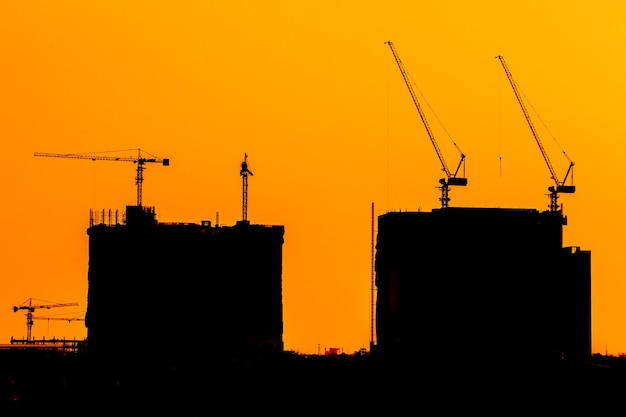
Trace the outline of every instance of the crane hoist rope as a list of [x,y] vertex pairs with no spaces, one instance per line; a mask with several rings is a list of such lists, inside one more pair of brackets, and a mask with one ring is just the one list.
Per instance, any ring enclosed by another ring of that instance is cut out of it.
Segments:
[[389,41],[385,42],[389,46],[405,82],[415,106],[418,112],[439,160],[446,177],[439,180],[441,191],[441,196],[440,200],[444,209],[449,206],[449,186],[467,186],[467,178],[463,177],[457,177],[459,170],[461,166],[465,167],[465,155],[460,149],[457,144],[453,142],[460,155],[460,160],[454,173],[449,170],[447,165],[424,113],[411,84],[408,74],[392,42]]
[[[145,158],[142,154],[142,149],[137,149],[137,157],[123,157],[97,154],[77,153],[67,154],[53,153],[35,152],[33,156],[46,157],[66,158],[81,159],[85,159],[94,161],[98,160],[111,161],[122,161],[131,162],[137,164],[136,175],[137,197],[137,206],[142,207],[142,194],[143,172],[146,168],[143,166],[147,163],[160,163],[165,166],[169,166],[169,160],[167,157],[162,159],[149,154],[151,158]],[[122,152],[120,151],[107,151],[110,152]]]
[[[573,184],[573,172],[574,162],[563,152],[570,163],[563,181],[559,181],[558,177],[543,146],[535,127],[523,101],[517,85],[514,80],[510,71],[507,66],[503,56],[497,54],[496,58],[499,59],[518,102],[522,110],[528,124],[549,170],[555,185],[548,188],[550,200],[549,207],[550,211],[558,211],[558,206],[557,202],[559,193],[575,193],[575,187]],[[564,184],[571,173],[571,185]]]

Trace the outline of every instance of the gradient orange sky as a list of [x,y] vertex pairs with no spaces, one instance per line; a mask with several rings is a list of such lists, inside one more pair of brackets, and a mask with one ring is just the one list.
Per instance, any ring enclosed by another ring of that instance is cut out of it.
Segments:
[[[258,2],[72,1],[0,2],[0,133],[4,147],[0,170],[3,180],[0,313],[0,343],[27,336],[24,312],[11,309],[31,298],[55,303],[78,302],[78,307],[37,311],[38,315],[66,316],[86,309],[89,209],[120,209],[136,203],[134,163],[34,157],[34,152],[71,153],[117,152],[118,156],[135,156],[137,148],[172,162],[170,166],[146,165],[142,204],[155,207],[159,222],[216,222],[231,226],[242,217],[242,180],[238,170],[246,152],[250,169],[248,219],[255,224],[285,225],[283,288],[285,349],[313,354],[335,346],[348,354],[369,346],[371,332],[372,202],[377,216],[389,211],[438,209],[441,166],[386,42],[391,39],[423,99],[422,104],[448,166],[455,167],[459,159],[453,140],[466,155],[467,187],[452,188],[450,206],[547,209],[550,174],[496,55],[503,55],[528,104],[535,126],[558,175],[564,176],[568,165],[564,152],[574,161],[576,193],[560,197],[569,223],[564,229],[564,245],[592,251],[592,352],[626,353],[626,285],[622,252],[626,221],[622,213],[626,196],[620,185],[625,147],[624,98],[626,94],[626,4],[613,1],[538,1],[418,2],[372,1]],[[84,322],[34,321],[33,337],[85,338]],[[137,326],[170,301],[138,298],[132,305],[120,306]],[[449,247],[464,247],[472,237],[450,236]],[[213,317],[205,317],[195,336],[211,332]],[[220,295],[206,291],[205,303]],[[424,341],[437,350],[438,340]]]

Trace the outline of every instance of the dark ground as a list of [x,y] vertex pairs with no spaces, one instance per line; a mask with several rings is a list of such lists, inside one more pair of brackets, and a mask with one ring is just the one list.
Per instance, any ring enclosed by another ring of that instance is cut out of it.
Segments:
[[550,413],[591,412],[595,415],[606,409],[622,414],[626,406],[626,358],[595,355],[589,362],[573,363],[558,361],[540,364],[516,363],[456,363],[428,360],[395,360],[365,353],[360,355],[308,356],[285,352],[271,359],[224,363],[208,360],[183,366],[166,366],[130,361],[123,364],[93,361],[87,355],[33,351],[0,351],[0,415],[38,416],[142,415],[200,416],[217,414],[266,413],[282,415],[321,415],[391,414],[428,415],[475,412],[496,415],[530,415]]

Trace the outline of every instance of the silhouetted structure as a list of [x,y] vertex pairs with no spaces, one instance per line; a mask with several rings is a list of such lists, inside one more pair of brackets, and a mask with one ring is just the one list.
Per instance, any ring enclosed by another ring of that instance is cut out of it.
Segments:
[[560,211],[539,211],[532,209],[471,208],[443,208],[425,212],[391,212],[379,216],[376,259],[377,309],[376,313],[377,349],[386,354],[407,357],[468,363],[488,360],[508,363],[549,360],[555,357],[582,361],[591,358],[591,253],[576,247],[562,247],[562,232],[566,219]]
[[254,225],[242,220],[232,227],[212,226],[210,220],[199,223],[158,223],[153,207],[127,206],[124,221],[111,213],[93,213],[87,233],[89,237],[88,303],[86,317],[89,354],[106,364],[111,360],[134,364],[154,363],[166,367],[177,367],[189,364],[195,366],[208,358],[219,358],[224,361],[243,360],[283,351],[282,264],[283,226]]

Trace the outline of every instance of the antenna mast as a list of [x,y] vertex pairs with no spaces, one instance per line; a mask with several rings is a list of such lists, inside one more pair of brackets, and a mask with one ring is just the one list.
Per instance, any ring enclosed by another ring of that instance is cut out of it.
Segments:
[[375,219],[374,202],[372,202],[371,207],[371,309],[370,348],[370,352],[372,352],[374,346],[375,322],[375,255]]

